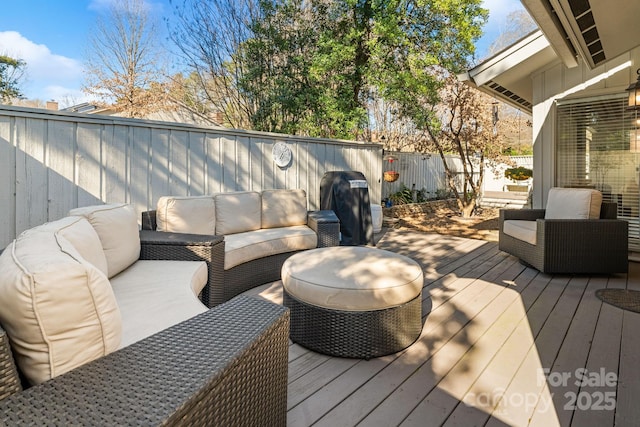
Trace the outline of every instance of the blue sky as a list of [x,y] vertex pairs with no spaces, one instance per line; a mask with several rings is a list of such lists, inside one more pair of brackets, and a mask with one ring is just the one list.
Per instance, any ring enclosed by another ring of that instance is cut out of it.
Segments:
[[[85,56],[87,37],[98,15],[111,0],[22,0],[3,2],[0,18],[0,53],[25,60],[27,64],[27,77],[21,86],[27,99],[56,100],[64,107],[89,100],[81,89],[83,82],[83,64]],[[489,42],[495,39],[505,25],[506,17],[510,12],[523,8],[519,0],[484,0],[484,6],[490,10],[490,18],[483,37],[478,44],[478,57],[483,57]],[[152,9],[161,18],[172,14],[169,0],[147,0],[153,5]]]

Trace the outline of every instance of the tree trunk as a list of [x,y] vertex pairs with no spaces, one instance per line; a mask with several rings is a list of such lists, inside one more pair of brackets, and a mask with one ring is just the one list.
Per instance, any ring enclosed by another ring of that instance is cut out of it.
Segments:
[[476,200],[474,196],[471,200],[464,202],[462,200],[458,199],[458,207],[460,208],[460,212],[462,212],[462,218],[471,218],[476,207]]

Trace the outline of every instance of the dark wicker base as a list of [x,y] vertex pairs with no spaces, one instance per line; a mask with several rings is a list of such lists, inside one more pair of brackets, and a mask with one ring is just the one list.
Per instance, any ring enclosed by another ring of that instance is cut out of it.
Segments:
[[342,311],[328,309],[307,304],[291,296],[284,289],[284,305],[290,308],[291,340],[314,351],[332,356],[369,359],[395,353],[409,346],[417,340],[422,330],[421,301],[421,294],[412,300],[400,306],[374,311]]
[[276,281],[281,279],[281,272],[282,266],[286,259],[299,251],[290,252],[273,255],[253,260],[224,271],[224,280],[221,292],[217,292],[218,299],[212,300],[213,306],[229,300],[235,296],[240,294],[248,290],[267,283]]

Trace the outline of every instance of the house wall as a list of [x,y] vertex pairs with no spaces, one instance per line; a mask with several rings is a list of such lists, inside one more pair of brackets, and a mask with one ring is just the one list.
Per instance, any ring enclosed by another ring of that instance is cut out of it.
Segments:
[[[154,208],[159,197],[165,195],[198,195],[229,191],[281,188],[301,188],[307,191],[310,209],[318,209],[320,181],[325,172],[337,170],[358,170],[366,176],[372,201],[381,199],[382,149],[380,145],[244,131],[219,129],[92,115],[82,115],[0,105],[0,249],[4,247],[23,230],[65,216],[69,210],[75,207],[101,203],[124,202],[133,204],[138,212]],[[285,141],[293,150],[293,162],[282,170],[273,163],[271,151],[275,141]]]
[[533,95],[534,185],[532,202],[534,208],[543,208],[546,204],[546,196],[550,188],[555,185],[556,161],[555,157],[556,137],[556,124],[555,101],[562,99],[581,98],[616,93],[623,93],[628,86],[637,79],[636,69],[640,67],[640,47],[631,51],[593,70],[580,61],[577,67],[569,69],[558,61],[532,75]]

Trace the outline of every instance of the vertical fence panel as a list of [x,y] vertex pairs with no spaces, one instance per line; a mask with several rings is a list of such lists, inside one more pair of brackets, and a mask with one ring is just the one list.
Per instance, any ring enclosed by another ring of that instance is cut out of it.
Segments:
[[251,189],[250,180],[250,162],[249,147],[252,139],[248,137],[237,137],[235,147],[236,155],[234,163],[235,165],[235,174],[233,179],[236,183],[236,189],[242,191],[247,191]]
[[100,203],[102,199],[102,171],[101,144],[101,129],[100,125],[94,124],[80,123],[77,128],[76,183],[79,189],[77,203],[81,206],[86,206]]
[[21,118],[16,120],[15,133],[17,150],[16,161],[16,232],[19,233],[31,227],[31,224],[40,224],[48,221],[48,192],[46,164],[45,160],[46,142],[46,128],[44,120],[33,118]]
[[150,172],[151,164],[150,160],[151,148],[151,129],[147,128],[132,127],[129,133],[129,145],[131,154],[130,159],[131,166],[130,171],[129,185],[130,189],[130,203],[139,211],[141,211],[151,204],[150,195]]
[[4,248],[16,235],[16,150],[13,136],[14,118],[0,116],[0,173],[2,177],[2,183],[0,186],[0,206],[5,207],[0,215],[0,248]]
[[206,180],[205,163],[205,158],[204,133],[198,132],[188,132],[189,162],[188,185],[188,191],[190,195],[201,195],[205,194],[205,184]]
[[75,157],[73,154],[76,148],[75,131],[75,124],[67,122],[60,122],[50,121],[48,124],[48,142],[47,147],[48,166],[48,180],[49,218],[59,218],[65,216],[69,210],[77,206],[77,200],[75,190]]
[[223,185],[223,176],[221,152],[221,136],[207,133],[206,137],[207,153],[208,153],[207,158],[207,194],[214,194],[222,191]]
[[104,202],[108,203],[123,202],[129,201],[129,184],[128,180],[129,172],[129,165],[128,128],[124,126],[114,125],[109,124],[104,126],[103,135],[104,171],[104,193],[105,197]]

